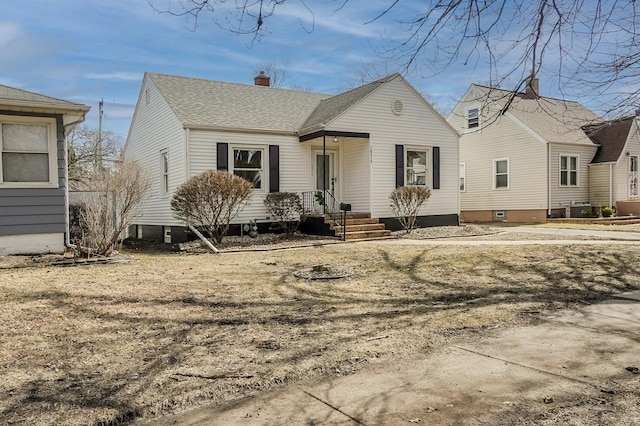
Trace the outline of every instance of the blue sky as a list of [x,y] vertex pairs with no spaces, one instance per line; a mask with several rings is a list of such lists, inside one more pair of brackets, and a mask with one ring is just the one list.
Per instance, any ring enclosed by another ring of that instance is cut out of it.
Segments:
[[[288,68],[288,82],[320,93],[338,93],[357,85],[358,76],[364,68],[371,69],[374,77],[397,71],[400,65],[381,54],[389,47],[388,38],[397,36],[402,27],[397,21],[398,17],[410,18],[416,16],[420,2],[401,2],[389,15],[365,25],[392,2],[388,0],[350,0],[341,8],[342,0],[330,0],[313,3],[313,14],[300,1],[289,0],[264,24],[268,34],[258,40],[225,32],[213,21],[214,17],[223,18],[223,14],[203,15],[193,32],[193,20],[155,12],[147,0],[6,0],[0,8],[0,83],[92,106],[86,125],[97,128],[98,101],[104,99],[104,128],[126,138],[144,72],[149,71],[240,83],[253,84],[254,71],[261,63],[272,62]],[[441,112],[447,113],[472,82],[488,83],[487,68],[476,61],[466,65],[455,65],[444,73],[434,76],[424,68],[415,69],[405,77]],[[177,4],[175,0],[150,0],[158,9]],[[551,90],[544,92],[545,82],[541,81],[542,94],[553,96]]]

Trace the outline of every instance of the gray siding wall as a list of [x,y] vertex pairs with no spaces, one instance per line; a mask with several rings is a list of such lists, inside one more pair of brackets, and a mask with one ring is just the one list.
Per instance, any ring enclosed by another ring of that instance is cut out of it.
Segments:
[[36,189],[22,188],[0,188],[0,235],[10,235],[52,233],[65,233],[65,158],[64,153],[65,139],[62,115],[53,115],[22,113],[0,110],[0,115],[15,115],[37,117],[54,117],[56,121],[57,149],[58,179],[58,188],[40,188]]

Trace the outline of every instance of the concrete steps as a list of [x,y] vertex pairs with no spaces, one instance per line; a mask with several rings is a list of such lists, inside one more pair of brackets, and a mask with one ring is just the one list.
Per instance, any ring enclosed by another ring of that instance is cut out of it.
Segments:
[[376,218],[371,218],[370,213],[347,213],[347,217],[345,226],[338,225],[329,217],[325,218],[333,229],[337,237],[343,238],[348,241],[381,238],[388,238],[392,236],[391,231],[385,229],[385,225]]

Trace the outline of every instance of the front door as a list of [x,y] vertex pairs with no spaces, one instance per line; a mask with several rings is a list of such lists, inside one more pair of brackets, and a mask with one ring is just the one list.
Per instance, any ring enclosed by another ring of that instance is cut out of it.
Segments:
[[629,159],[629,198],[635,198],[639,197],[638,186],[638,156],[630,156]]
[[335,161],[336,155],[335,151],[326,151],[318,150],[314,152],[315,178],[315,186],[316,191],[321,191],[325,190],[335,196],[337,189],[337,179],[335,171]]

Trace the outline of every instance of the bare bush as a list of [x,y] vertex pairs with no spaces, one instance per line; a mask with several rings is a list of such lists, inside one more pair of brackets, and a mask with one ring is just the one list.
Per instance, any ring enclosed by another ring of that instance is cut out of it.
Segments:
[[183,221],[188,225],[201,226],[209,237],[219,244],[228,231],[231,220],[244,208],[245,202],[252,193],[253,185],[245,179],[222,170],[208,170],[198,175],[194,176],[178,187],[171,201],[171,207],[175,217]]
[[285,233],[288,239],[295,233],[299,225],[299,216],[303,210],[302,202],[299,194],[292,192],[275,192],[267,195],[264,200],[264,204],[268,213],[275,218],[281,228]]
[[80,253],[87,256],[109,256],[123,239],[126,229],[131,222],[150,187],[150,180],[140,165],[134,162],[120,162],[115,169],[101,178],[93,180],[91,192],[80,211],[81,221],[83,225],[83,234],[78,242]]
[[400,222],[407,234],[411,232],[415,227],[418,213],[422,205],[429,199],[431,192],[429,188],[418,186],[397,187],[389,196],[391,203],[391,207],[395,216]]

